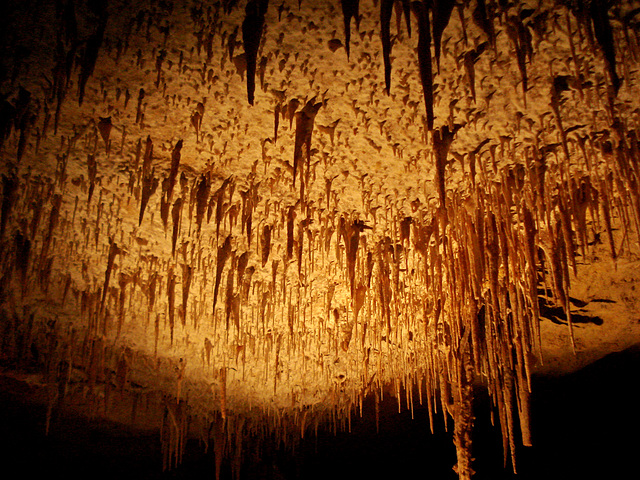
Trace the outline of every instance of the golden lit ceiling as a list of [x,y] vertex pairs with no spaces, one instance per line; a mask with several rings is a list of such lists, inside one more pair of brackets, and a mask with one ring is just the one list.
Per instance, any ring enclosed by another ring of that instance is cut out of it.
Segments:
[[345,429],[367,395],[393,394],[409,409],[416,397],[452,420],[459,478],[471,478],[472,389],[480,384],[491,394],[508,458],[517,442],[530,443],[528,409],[532,372],[576,368],[610,349],[619,349],[639,339],[637,294],[640,208],[640,116],[638,3],[634,2],[498,2],[310,0],[192,2],[97,0],[14,3],[4,15],[0,122],[2,205],[0,226],[2,371],[44,388],[50,412],[73,406],[93,416],[134,417],[149,425],[162,424],[166,468],[179,463],[186,435],[199,435],[216,450],[216,469],[242,449],[243,438],[274,433],[291,441],[327,421]]

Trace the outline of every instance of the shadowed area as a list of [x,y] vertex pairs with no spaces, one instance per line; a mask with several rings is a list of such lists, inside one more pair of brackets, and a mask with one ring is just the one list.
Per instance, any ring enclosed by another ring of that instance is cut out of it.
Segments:
[[[556,377],[535,377],[531,414],[534,419],[533,446],[518,448],[517,476],[503,467],[501,433],[484,416],[477,419],[473,435],[478,479],[513,479],[620,478],[632,478],[636,468],[636,456],[640,443],[635,433],[640,427],[640,414],[636,409],[637,385],[633,380],[640,369],[640,344],[622,352],[613,353],[575,373]],[[0,421],[3,427],[2,448],[5,468],[10,472],[14,467],[25,476],[64,474],[65,478],[86,478],[190,478],[208,476],[214,461],[212,453],[205,454],[195,438],[189,441],[183,464],[171,472],[162,473],[160,443],[156,433],[146,433],[124,425],[66,415],[48,437],[43,436],[45,405],[24,404],[25,386],[4,378],[0,390]],[[291,453],[275,445],[262,449],[259,458],[247,459],[240,478],[304,479],[393,478],[412,478],[419,472],[440,479],[456,479],[450,464],[455,463],[455,452],[450,446],[451,434],[444,431],[442,414],[436,417],[436,432],[431,435],[427,409],[415,405],[413,419],[409,410],[398,413],[398,400],[389,396],[380,403],[379,433],[376,431],[375,402],[373,398],[366,399],[363,417],[352,418],[351,433],[320,431],[317,437],[308,437]],[[491,408],[487,396],[479,394],[475,402],[478,412]],[[233,478],[230,471],[226,471],[223,478]]]

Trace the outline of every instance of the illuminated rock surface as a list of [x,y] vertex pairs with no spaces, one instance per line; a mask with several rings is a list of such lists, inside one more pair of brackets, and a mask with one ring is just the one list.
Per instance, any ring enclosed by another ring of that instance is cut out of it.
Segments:
[[[425,404],[430,426],[445,419],[457,456],[458,477],[471,478],[473,419],[493,412],[507,462],[515,461],[517,445],[531,443],[529,413],[532,374],[571,372],[607,354],[639,343],[640,127],[638,4],[519,2],[403,2],[303,1],[265,2],[112,2],[23,2],[3,7],[0,127],[2,194],[0,233],[0,355],[3,376],[30,386],[32,396],[45,406],[46,431],[68,410],[160,431],[165,470],[180,465],[187,439],[197,438],[215,454],[214,474],[239,471],[244,460],[274,439],[290,447],[319,428],[346,430],[368,403],[393,394],[404,411]],[[488,392],[493,407],[472,412],[476,389]]]

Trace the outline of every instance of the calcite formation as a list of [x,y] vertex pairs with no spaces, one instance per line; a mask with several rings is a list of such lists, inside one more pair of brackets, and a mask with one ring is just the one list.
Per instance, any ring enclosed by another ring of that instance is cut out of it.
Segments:
[[406,1],[310,0],[186,1],[60,0],[56,2],[21,2],[7,8],[1,58],[0,362],[4,373],[41,386],[48,400],[47,428],[59,409],[78,408],[89,414],[137,418],[161,428],[166,469],[180,463],[187,435],[199,435],[215,452],[217,478],[225,461],[239,474],[242,452],[260,438],[275,436],[290,443],[326,423],[345,429],[367,396],[391,392],[409,409],[417,398],[452,422],[459,478],[473,476],[471,434],[474,416],[473,388],[488,389],[504,439],[504,454],[516,467],[515,444],[531,444],[529,410],[532,374],[568,352],[576,365],[597,355],[594,337],[619,346],[640,338],[636,318],[640,305],[627,282],[637,281],[640,226],[640,88],[638,81],[640,3],[629,1]]

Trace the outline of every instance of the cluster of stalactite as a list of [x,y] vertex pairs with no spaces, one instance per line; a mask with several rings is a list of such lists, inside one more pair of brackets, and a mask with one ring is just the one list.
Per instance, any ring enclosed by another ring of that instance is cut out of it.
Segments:
[[164,416],[161,431],[161,437],[163,461],[163,470],[174,468],[180,464],[185,450],[188,432],[187,425],[187,414],[185,404],[179,401],[174,403],[170,400],[166,402]]
[[[518,152],[517,163],[492,173],[488,154],[481,157],[476,184],[463,194],[449,190],[443,205],[419,208],[409,217],[397,209],[392,198],[365,221],[347,214],[270,203],[267,198],[250,200],[250,191],[230,202],[233,180],[206,187],[205,202],[199,193],[207,176],[194,177],[181,223],[193,223],[190,236],[182,232],[182,246],[173,256],[169,248],[162,258],[144,258],[138,238],[127,238],[116,222],[119,199],[86,206],[57,192],[54,183],[35,178],[3,177],[3,305],[17,317],[5,317],[2,356],[40,364],[54,388],[55,402],[63,402],[72,366],[82,371],[88,386],[106,375],[117,385],[125,385],[132,354],[121,353],[105,365],[103,341],[125,342],[124,330],[140,329],[152,338],[151,352],[166,351],[173,343],[179,353],[188,336],[203,338],[199,354],[190,354],[174,364],[173,392],[179,400],[187,361],[197,363],[191,373],[202,371],[216,382],[210,402],[224,416],[242,408],[236,385],[246,378],[277,395],[286,395],[294,408],[301,408],[307,393],[291,384],[289,368],[301,369],[300,380],[314,388],[330,383],[329,404],[345,403],[335,414],[348,416],[366,394],[400,378],[405,389],[421,388],[433,412],[440,406],[454,418],[457,447],[467,452],[472,419],[470,409],[471,384],[478,380],[486,383],[499,414],[507,452],[514,452],[516,414],[525,445],[530,442],[528,412],[532,358],[539,358],[539,292],[565,311],[571,331],[570,284],[578,262],[587,262],[593,246],[605,241],[614,259],[638,241],[638,197],[634,131],[626,131],[619,141],[589,139],[572,144],[570,154],[580,162],[581,176],[569,173],[560,153],[556,162],[533,145]],[[179,460],[184,435],[180,405],[169,404],[165,421],[168,467]],[[72,321],[57,321],[32,303],[35,292]],[[212,203],[225,206],[218,222],[205,232],[207,216],[199,212]],[[77,265],[97,269],[88,283],[81,284],[67,258]],[[246,222],[253,216],[274,221],[262,226],[254,240]],[[470,476],[469,458],[459,452],[460,477]],[[120,260],[136,255],[135,267]],[[252,202],[254,214],[245,206]]]
[[[477,1],[472,6],[452,2],[379,2],[385,84],[392,91],[390,17],[396,7],[399,31],[404,17],[408,31],[413,17],[418,23],[418,68],[426,110],[422,157],[396,160],[417,177],[415,198],[402,198],[384,180],[335,171],[339,149],[320,156],[314,149],[316,131],[329,136],[332,148],[339,120],[316,126],[316,115],[327,104],[322,92],[313,91],[302,100],[274,91],[273,137],[259,140],[262,157],[252,160],[250,169],[236,171],[219,148],[219,160],[200,163],[183,152],[188,141],[212,150],[216,140],[204,121],[210,114],[211,104],[189,102],[189,125],[196,138],[165,139],[145,130],[145,106],[154,84],[168,104],[177,102],[165,92],[170,68],[166,50],[156,52],[152,85],[119,87],[114,100],[126,110],[131,94],[138,91],[133,125],[122,125],[120,150],[112,148],[113,119],[101,117],[57,137],[72,76],[76,75],[79,105],[108,91],[92,93],[87,88],[105,35],[107,8],[98,1],[90,14],[98,20],[80,52],[73,2],[61,2],[54,76],[44,102],[44,118],[37,117],[34,94],[21,87],[12,101],[4,100],[0,130],[0,150],[9,159],[1,177],[0,300],[2,306],[1,360],[18,368],[36,368],[50,385],[49,417],[63,407],[70,391],[103,405],[122,391],[151,388],[151,383],[170,396],[162,402],[162,445],[165,469],[180,463],[192,415],[211,419],[202,435],[206,445],[212,438],[218,478],[224,457],[229,459],[237,476],[245,438],[277,434],[286,444],[324,421],[345,429],[367,395],[379,395],[390,384],[412,409],[415,390],[432,413],[452,418],[460,479],[472,477],[471,432],[473,427],[473,384],[487,386],[499,419],[506,461],[510,457],[515,469],[516,432],[530,445],[529,398],[533,365],[540,362],[539,301],[562,310],[575,349],[570,296],[572,278],[602,242],[614,261],[625,252],[636,252],[640,237],[640,124],[636,113],[624,117],[615,101],[623,79],[628,79],[630,58],[623,58],[625,75],[618,77],[608,11],[599,1],[562,8],[553,22],[565,22],[572,44],[571,75],[553,75],[548,85],[549,114],[529,124],[531,135],[517,140],[507,135],[488,136],[468,151],[451,145],[473,127],[434,116],[434,79],[438,77],[442,37],[455,7],[466,37],[465,21],[473,20],[484,36],[474,49],[467,49],[460,60],[475,102],[474,64],[506,34],[515,52],[524,97],[530,86],[527,70],[550,11],[520,10],[515,16],[513,4]],[[268,56],[260,56],[267,1],[248,1],[241,25],[229,34],[218,19],[234,11],[235,2],[225,2],[215,10],[191,9],[203,85],[215,83],[213,42],[223,36],[224,60],[246,75],[248,103],[255,104],[255,74],[263,88]],[[601,48],[607,78],[588,85],[592,68],[575,50]],[[574,102],[603,104],[589,124],[569,123]],[[360,23],[358,1],[343,1],[346,51],[350,55],[351,18]],[[615,35],[637,54],[630,12]],[[154,18],[146,12],[130,23],[128,29],[150,36]],[[362,203],[348,206],[342,197],[349,186],[358,190]],[[287,159],[276,150],[279,133],[293,142]],[[56,151],[44,174],[38,170],[41,150]],[[111,52],[124,61],[126,47],[110,39]],[[514,117],[511,127],[515,138],[529,119]],[[179,74],[191,68],[181,52],[177,61]],[[233,55],[241,36],[245,53]],[[53,109],[54,135],[47,131]]]

